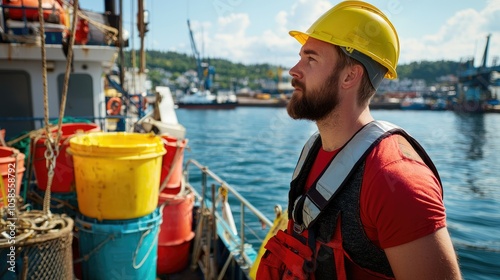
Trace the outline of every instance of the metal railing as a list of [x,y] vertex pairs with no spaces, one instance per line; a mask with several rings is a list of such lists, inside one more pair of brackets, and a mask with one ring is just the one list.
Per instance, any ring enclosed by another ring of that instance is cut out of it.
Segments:
[[[253,261],[247,254],[247,250],[248,246],[246,241],[245,230],[245,213],[247,209],[259,220],[263,227],[270,229],[273,224],[265,215],[256,208],[236,190],[214,173],[206,166],[193,159],[190,159],[186,162],[184,170],[186,179],[189,180],[189,167],[192,165],[196,166],[201,172],[201,190],[200,194],[189,182],[186,182],[188,187],[193,190],[195,195],[200,200],[201,208],[207,207],[211,208],[219,226],[221,226],[224,231],[229,233],[233,232],[230,225],[216,210],[214,196],[216,184],[218,184],[220,190],[232,195],[239,203],[240,211],[240,223],[238,232],[236,237],[232,234],[227,234],[235,244],[238,244],[238,251],[239,255],[246,265],[252,266]],[[215,183],[211,185],[212,201],[207,201],[207,195],[209,178],[213,180]],[[259,238],[254,232],[255,237]]]

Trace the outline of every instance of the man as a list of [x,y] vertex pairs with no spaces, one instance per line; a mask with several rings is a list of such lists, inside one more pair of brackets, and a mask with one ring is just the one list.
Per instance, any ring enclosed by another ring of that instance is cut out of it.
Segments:
[[291,31],[290,35],[302,44],[299,62],[290,70],[294,92],[287,109],[293,119],[308,119],[316,122],[319,131],[305,145],[293,176],[289,197],[289,225],[286,232],[280,231],[266,245],[267,250],[261,260],[256,279],[461,279],[460,270],[447,228],[442,189],[438,173],[429,157],[417,142],[401,129],[389,123],[374,121],[369,109],[369,101],[384,77],[392,79],[397,77],[396,68],[399,55],[399,43],[396,31],[386,16],[374,6],[360,1],[345,1],[330,9],[305,32]]

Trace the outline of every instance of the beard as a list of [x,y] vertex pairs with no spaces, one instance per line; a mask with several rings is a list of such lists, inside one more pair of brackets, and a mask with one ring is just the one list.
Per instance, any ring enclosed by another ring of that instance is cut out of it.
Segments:
[[294,119],[304,119],[314,121],[318,121],[326,118],[340,103],[338,83],[340,73],[337,69],[333,69],[332,73],[328,77],[324,83],[320,88],[316,89],[307,90],[306,85],[294,78],[292,80],[292,86],[301,89],[301,92],[297,92],[293,94],[287,106],[287,111],[290,117]]

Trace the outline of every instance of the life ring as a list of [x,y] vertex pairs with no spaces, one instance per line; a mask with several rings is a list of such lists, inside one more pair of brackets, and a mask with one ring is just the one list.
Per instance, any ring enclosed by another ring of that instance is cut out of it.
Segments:
[[119,115],[121,111],[122,101],[119,97],[113,97],[109,99],[106,106],[108,116],[109,115]]

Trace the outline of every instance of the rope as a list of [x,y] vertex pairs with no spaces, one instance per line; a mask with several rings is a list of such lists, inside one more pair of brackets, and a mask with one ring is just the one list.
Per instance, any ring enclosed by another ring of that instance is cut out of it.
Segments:
[[51,191],[51,187],[54,175],[54,171],[56,164],[56,159],[58,155],[58,148],[57,144],[52,145],[50,136],[45,139],[45,145],[47,148],[44,155],[46,160],[46,167],[48,171],[48,174],[46,190],[43,205],[44,214],[50,218],[51,216],[50,209]]
[[96,253],[108,242],[112,240],[114,240],[115,237],[114,234],[111,234],[107,236],[107,238],[100,243],[98,245],[85,255],[73,261],[74,264],[84,261],[88,261],[92,255]]
[[[34,210],[30,211],[22,212],[17,216],[16,227],[15,244],[19,244],[23,241],[51,232],[58,231],[66,226],[65,220],[61,219],[47,219],[43,212],[38,210]],[[6,232],[10,232],[7,221],[3,219],[0,219],[0,232],[3,234],[0,234],[0,247],[4,248],[10,246],[9,239],[5,237]]]
[[44,35],[45,33],[44,25],[44,21],[42,5],[42,1],[38,1],[38,8],[40,28],[41,46],[42,69],[43,95],[44,93],[44,122],[47,135],[49,135],[49,116],[48,95],[47,74],[46,55]]
[[[57,208],[55,209],[60,209],[65,207],[74,212],[78,211],[77,207],[64,200],[58,198],[52,197],[51,196],[51,201],[58,204],[52,205],[51,206],[52,209]],[[31,202],[39,204],[43,204],[43,202],[44,198],[40,195],[34,191],[30,191],[32,192],[29,192],[28,197]]]
[[49,129],[49,110],[48,99],[47,76],[45,48],[45,43],[43,37],[45,33],[44,30],[44,26],[43,13],[41,1],[39,1],[39,13],[40,29],[42,40],[42,71],[44,87],[44,109],[45,113],[44,117],[44,121],[46,129],[46,139],[45,144],[47,148],[45,152],[46,163],[48,171],[48,177],[46,190],[43,205],[43,212],[49,219],[52,216],[50,212],[51,188],[56,164],[56,160],[59,154],[59,143],[62,133],[62,120],[64,115],[67,97],[73,52],[73,48],[76,29],[78,5],[78,0],[73,0],[73,19],[71,32],[66,63],[66,67],[59,114],[58,125],[58,129],[55,140],[53,139]]
[[[26,138],[30,137],[31,138],[38,135],[44,135],[44,133],[45,127],[37,130],[31,131],[16,138],[7,142],[6,145],[7,146],[12,146],[25,139]],[[50,129],[56,126],[54,125],[49,125],[49,129]]]
[[[75,39],[76,28],[77,22],[77,15],[75,11],[73,14],[73,20],[72,24],[71,35],[69,39],[69,45],[68,50],[66,67],[64,79],[63,92],[62,90],[61,104],[59,113],[58,128],[59,126],[56,142],[57,143],[59,142],[62,132],[62,122],[64,115],[68,90],[70,73],[71,71],[71,63],[73,56],[73,47]],[[76,11],[78,10],[78,0],[74,0],[73,5],[73,10]]]
[[[49,127],[49,111],[48,94],[47,73],[46,52],[45,45],[45,41],[44,34],[45,36],[44,21],[43,10],[42,5],[42,1],[38,1],[38,9],[39,23],[41,42],[42,73],[43,88],[44,104],[44,121],[45,131],[47,138],[45,144],[47,147],[47,153],[45,154],[52,156],[52,158],[47,158],[47,166],[54,167],[55,162],[53,148],[58,149],[55,147]],[[49,168],[48,187],[47,185],[49,199],[50,201],[50,185],[52,181],[51,175],[53,174]],[[49,217],[51,216],[50,212],[50,208],[43,212]],[[44,210],[45,208],[45,202],[44,204]]]

